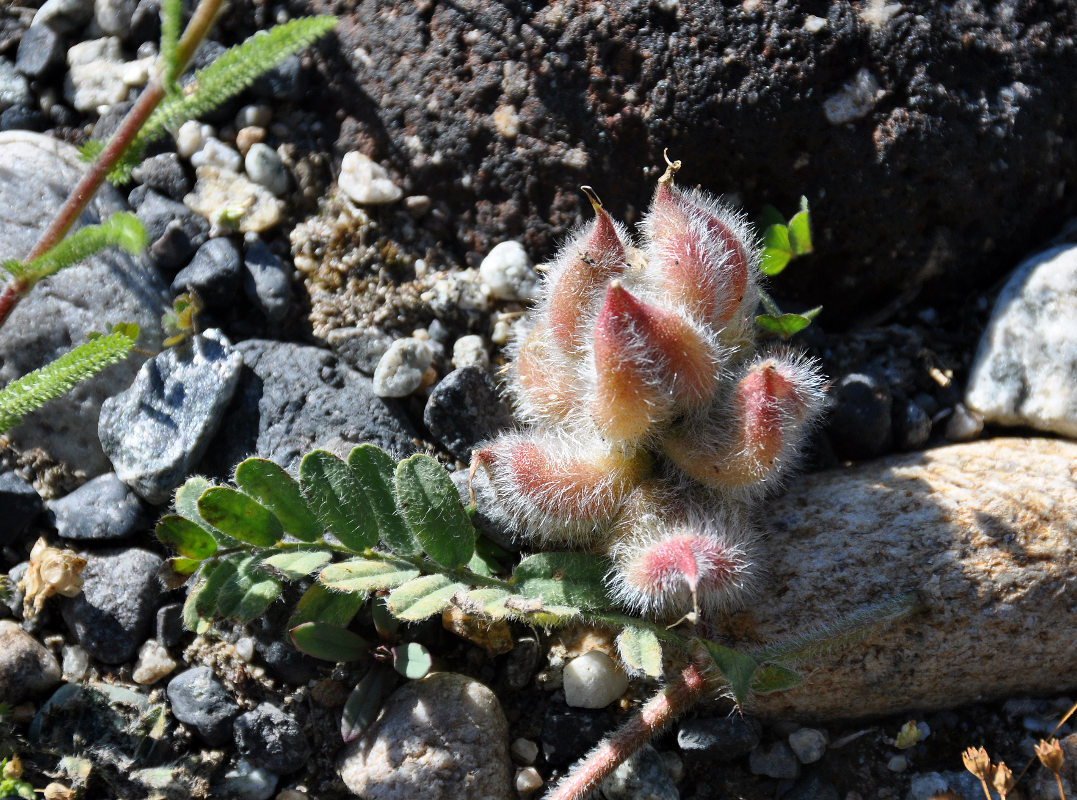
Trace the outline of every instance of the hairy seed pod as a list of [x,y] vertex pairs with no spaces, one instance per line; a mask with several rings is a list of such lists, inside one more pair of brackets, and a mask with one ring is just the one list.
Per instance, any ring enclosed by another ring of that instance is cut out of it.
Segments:
[[576,369],[554,344],[548,326],[540,324],[536,326],[521,339],[515,348],[515,356],[510,369],[511,389],[515,396],[518,411],[524,419],[543,424],[565,423],[581,406],[582,391]]

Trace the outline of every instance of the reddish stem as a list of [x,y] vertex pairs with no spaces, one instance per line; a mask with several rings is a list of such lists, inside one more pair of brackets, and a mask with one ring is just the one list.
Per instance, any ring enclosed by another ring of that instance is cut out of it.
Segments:
[[641,709],[636,716],[611,737],[599,745],[597,749],[563,781],[546,800],[584,800],[617,767],[653,738],[667,725],[697,702],[707,688],[708,682],[695,664],[689,664],[675,681],[667,686]]

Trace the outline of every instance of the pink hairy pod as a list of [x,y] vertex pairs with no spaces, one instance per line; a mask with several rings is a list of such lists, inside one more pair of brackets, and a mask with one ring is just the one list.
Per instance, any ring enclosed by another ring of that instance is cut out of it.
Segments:
[[799,445],[822,409],[824,400],[823,380],[814,361],[784,351],[768,356],[759,357],[746,365],[725,407],[717,405],[705,417],[688,420],[668,432],[662,442],[663,452],[687,475],[710,488],[730,491],[742,495],[760,494],[775,483],[779,474],[794,458]]
[[651,470],[651,457],[641,450],[628,457],[616,452],[582,446],[579,441],[540,433],[529,435],[513,433],[501,436],[473,453],[471,468],[472,477],[481,466],[488,474],[496,496],[497,509],[488,510],[491,516],[500,516],[513,529],[542,544],[554,542],[580,545],[595,543],[617,515],[624,500]]
[[610,282],[595,325],[593,346],[595,375],[595,389],[590,408],[597,429],[607,439],[618,442],[635,442],[646,436],[655,425],[668,421],[674,413],[705,404],[717,387],[719,359],[716,347],[693,325],[676,311],[636,299],[618,280]]
[[545,425],[564,423],[581,408],[583,393],[576,367],[560,350],[552,340],[550,329],[545,324],[537,324],[515,346],[514,358],[510,367],[511,389],[515,396],[518,413],[525,419]]
[[739,337],[745,314],[751,311],[755,301],[755,280],[758,270],[757,249],[750,228],[743,216],[701,190],[683,190],[673,185],[673,176],[680,162],[673,162],[658,184],[650,209],[642,227],[648,242],[648,268],[671,301],[683,307],[694,319],[719,331],[730,325]]

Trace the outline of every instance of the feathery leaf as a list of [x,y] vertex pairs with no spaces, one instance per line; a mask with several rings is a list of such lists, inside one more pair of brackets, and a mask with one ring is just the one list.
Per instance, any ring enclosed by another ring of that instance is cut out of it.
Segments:
[[147,246],[147,235],[143,226],[135,216],[127,212],[117,212],[100,224],[82,227],[59,242],[50,250],[24,265],[22,274],[32,283],[49,276],[60,270],[99,252],[108,246],[118,246],[133,254],[141,252]]

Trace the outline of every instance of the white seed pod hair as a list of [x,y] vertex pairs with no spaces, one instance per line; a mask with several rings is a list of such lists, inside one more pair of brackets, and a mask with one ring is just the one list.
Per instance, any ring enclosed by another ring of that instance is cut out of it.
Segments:
[[482,510],[489,518],[504,525],[511,532],[537,546],[564,545],[576,547],[601,546],[625,499],[650,472],[651,457],[641,451],[630,457],[606,449],[601,444],[535,430],[530,433],[506,433],[474,450],[471,468],[473,477],[480,468],[488,475],[494,502]]
[[616,527],[617,538],[610,550],[612,565],[606,584],[616,602],[632,612],[669,621],[696,612],[707,618],[738,608],[752,595],[758,572],[753,544],[758,537],[737,507],[682,502],[675,504],[677,511],[669,513],[650,504],[637,506],[638,511]]

